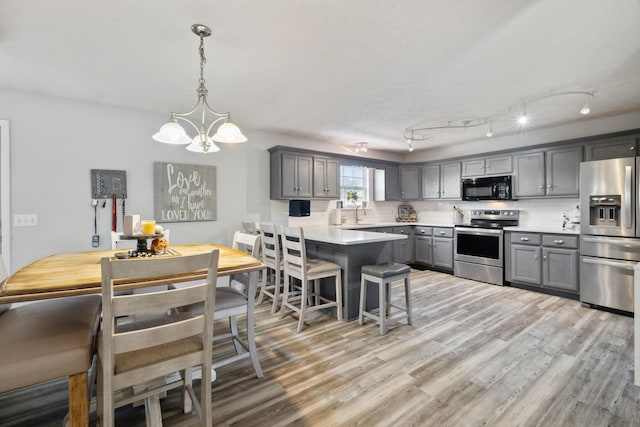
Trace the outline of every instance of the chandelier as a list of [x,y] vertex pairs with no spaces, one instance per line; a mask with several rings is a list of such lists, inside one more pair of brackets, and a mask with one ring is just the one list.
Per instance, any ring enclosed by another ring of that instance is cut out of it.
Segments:
[[[194,24],[191,28],[192,32],[200,38],[199,52],[200,58],[200,72],[199,85],[197,89],[198,100],[194,108],[186,113],[171,113],[170,121],[163,125],[157,133],[152,138],[156,141],[169,144],[187,145],[187,150],[200,153],[212,153],[221,150],[214,142],[229,143],[242,143],[248,140],[231,120],[230,113],[218,113],[209,106],[207,99],[208,90],[205,85],[204,68],[206,61],[204,50],[204,37],[209,37],[212,33],[209,27],[199,24]],[[179,121],[189,124],[197,133],[192,139],[178,122]],[[224,120],[215,133],[211,135],[214,126]],[[207,125],[208,115],[214,120]],[[193,115],[197,123],[188,118]]]

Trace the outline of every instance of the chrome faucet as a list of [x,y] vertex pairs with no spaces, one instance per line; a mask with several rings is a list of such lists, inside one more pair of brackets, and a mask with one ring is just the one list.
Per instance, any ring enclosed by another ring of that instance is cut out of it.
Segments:
[[[355,208],[355,222],[357,225],[360,220],[360,219],[358,216],[358,205],[356,205]],[[362,208],[362,215],[365,216],[366,216],[366,211],[363,205]],[[365,203],[364,201],[363,204]]]

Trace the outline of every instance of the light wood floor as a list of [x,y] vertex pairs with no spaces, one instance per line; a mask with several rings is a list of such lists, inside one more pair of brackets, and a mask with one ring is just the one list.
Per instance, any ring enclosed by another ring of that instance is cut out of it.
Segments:
[[[412,271],[414,325],[393,326],[387,335],[381,336],[373,322],[361,327],[355,322],[344,324],[318,312],[301,334],[295,333],[296,323],[291,316],[281,320],[269,314],[269,307],[265,303],[257,309],[258,348],[265,378],[257,380],[248,360],[218,369],[218,379],[214,384],[214,425],[260,426],[283,425],[314,426],[617,426],[640,426],[640,388],[633,386],[633,318],[583,307],[576,301],[513,288],[490,285],[429,271]],[[66,410],[66,383],[60,382],[0,395],[0,425],[58,426]],[[119,425],[144,425],[143,410],[128,408],[118,413]],[[164,413],[174,420],[176,397],[170,395],[164,403]]]

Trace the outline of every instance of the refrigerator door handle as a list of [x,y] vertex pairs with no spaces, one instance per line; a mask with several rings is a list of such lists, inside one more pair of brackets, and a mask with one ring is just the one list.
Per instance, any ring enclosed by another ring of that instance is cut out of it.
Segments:
[[633,271],[634,269],[635,263],[619,262],[609,260],[594,258],[587,258],[582,258],[582,262],[590,264],[603,265],[612,267],[621,268],[626,270]]
[[583,241],[587,243],[602,243],[614,245],[618,246],[635,247],[640,247],[640,240],[628,240],[630,239],[621,240],[609,239],[605,237],[594,237],[582,236]]
[[632,166],[625,166],[624,191],[624,228],[631,228],[632,224],[632,213],[631,209],[632,201],[632,189],[631,191],[632,183]]

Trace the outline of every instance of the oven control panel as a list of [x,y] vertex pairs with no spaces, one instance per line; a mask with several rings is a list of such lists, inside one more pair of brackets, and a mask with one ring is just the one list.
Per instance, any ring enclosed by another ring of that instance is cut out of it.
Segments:
[[498,220],[506,219],[517,220],[519,217],[519,210],[471,210],[471,219],[475,219]]

